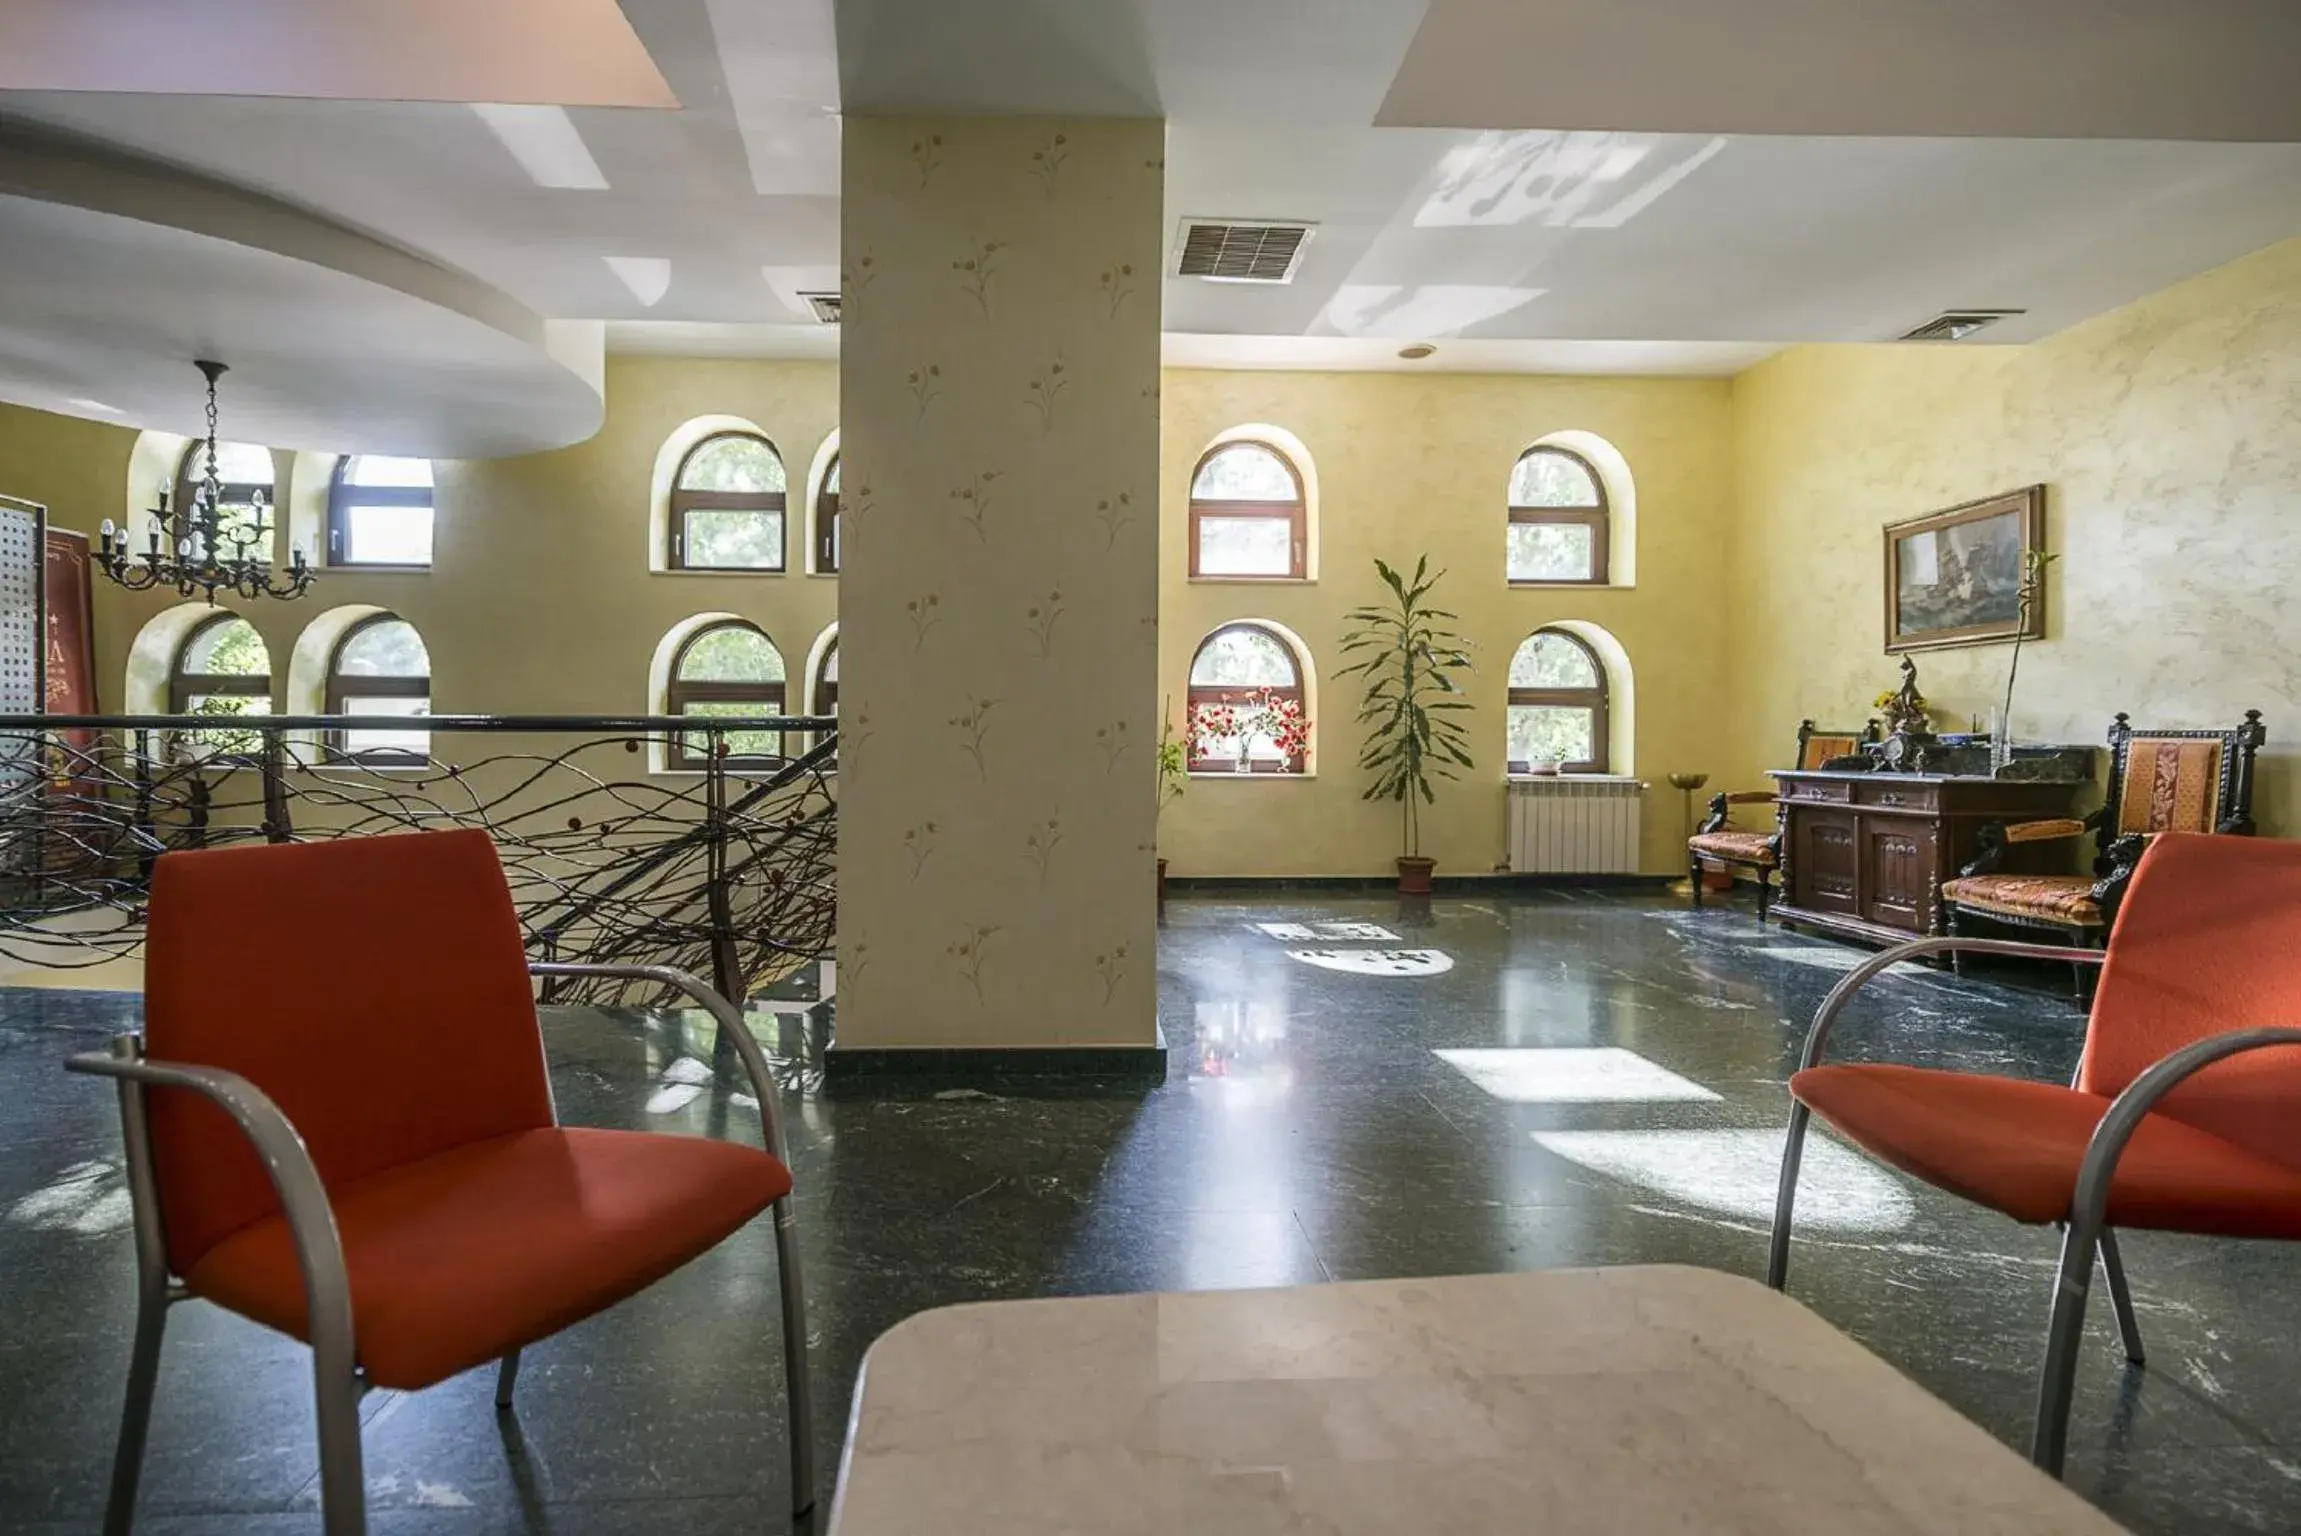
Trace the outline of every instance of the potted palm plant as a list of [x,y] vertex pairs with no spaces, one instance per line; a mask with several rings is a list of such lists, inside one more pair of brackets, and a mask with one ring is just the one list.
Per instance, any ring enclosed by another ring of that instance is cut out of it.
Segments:
[[1469,708],[1461,675],[1472,666],[1462,637],[1444,626],[1457,616],[1430,604],[1430,594],[1445,572],[1428,573],[1426,555],[1407,578],[1378,558],[1374,564],[1389,597],[1380,605],[1353,610],[1341,650],[1361,656],[1337,675],[1364,677],[1365,694],[1358,718],[1369,730],[1358,762],[1374,776],[1363,798],[1395,800],[1401,807],[1401,852],[1396,862],[1401,894],[1427,894],[1435,861],[1422,855],[1419,844],[1419,807],[1436,801],[1432,776],[1451,778],[1472,764],[1456,714]]

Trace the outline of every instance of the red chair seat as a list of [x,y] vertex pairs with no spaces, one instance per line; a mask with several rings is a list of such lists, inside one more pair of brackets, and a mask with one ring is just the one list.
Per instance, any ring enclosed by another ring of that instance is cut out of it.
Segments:
[[[617,1131],[536,1129],[475,1142],[330,1189],[352,1296],[358,1360],[375,1385],[419,1389],[558,1331],[642,1289],[711,1248],[792,1188],[787,1168],[760,1150],[708,1139]],[[211,1247],[183,1278],[193,1293],[298,1338],[307,1338],[305,1289],[286,1222],[276,1215],[239,1230]]]
[[[2111,1100],[2056,1085],[1891,1065],[1822,1065],[1792,1077],[1790,1092],[1843,1135],[1876,1157],[1926,1182],[2029,1223],[2067,1219],[2086,1145]],[[2236,1237],[2301,1239],[2301,1171],[2186,1123],[2153,1113],[2142,1122],[2119,1163],[2107,1208],[2111,1227],[2157,1228]]]

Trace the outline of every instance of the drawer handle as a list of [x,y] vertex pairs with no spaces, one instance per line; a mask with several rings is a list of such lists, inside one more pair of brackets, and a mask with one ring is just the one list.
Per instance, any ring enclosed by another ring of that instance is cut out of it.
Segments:
[[1883,792],[1878,798],[1878,802],[1882,805],[1898,806],[1904,803],[1903,796],[1896,792]]

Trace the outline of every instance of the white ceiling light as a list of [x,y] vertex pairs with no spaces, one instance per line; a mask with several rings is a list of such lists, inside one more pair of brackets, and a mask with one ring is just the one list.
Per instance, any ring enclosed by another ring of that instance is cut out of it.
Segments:
[[652,307],[664,297],[671,283],[672,265],[668,258],[652,257],[606,256],[601,259],[643,306]]
[[544,188],[574,190],[609,190],[609,184],[566,111],[560,107],[475,103],[470,108],[493,132],[536,184]]

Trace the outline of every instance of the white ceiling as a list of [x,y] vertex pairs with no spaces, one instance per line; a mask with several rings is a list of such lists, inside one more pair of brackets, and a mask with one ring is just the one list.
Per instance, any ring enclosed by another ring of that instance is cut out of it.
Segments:
[[[1993,0],[955,0],[622,0],[632,28],[682,106],[676,111],[533,107],[485,112],[449,101],[342,101],[0,91],[0,115],[58,127],[277,198],[473,279],[536,316],[606,320],[615,350],[782,356],[832,355],[836,334],[814,324],[800,294],[836,286],[841,111],[1161,113],[1170,121],[1168,231],[1184,216],[1303,218],[1319,223],[1296,282],[1284,288],[1168,281],[1169,355],[1228,366],[1395,366],[1399,341],[1438,341],[1433,367],[1728,372],[1789,341],[1886,339],[1948,307],[2026,308],[1990,340],[2039,336],[2301,230],[2301,144],[2148,141],[2173,130],[2301,138],[2301,93],[2269,94],[2253,65],[2199,73],[2288,38],[2288,0],[2021,0],[2022,28]],[[2008,139],[2005,107],[1967,87],[2014,66],[2028,72],[2031,119],[2067,137]],[[1872,99],[1928,137],[1817,136],[1811,130]],[[1724,13],[1749,23],[1733,55],[1700,16]],[[1876,39],[1923,35],[1924,50],[1877,65]],[[1986,44],[1993,62],[1961,74],[1939,58]],[[2194,39],[2161,29],[2174,13],[2210,17]],[[1875,25],[1851,37],[1830,18],[1840,8]],[[1708,96],[1685,88],[1696,64],[1709,70]],[[0,311],[22,310],[0,270]],[[0,242],[19,233],[0,204]],[[2066,25],[2080,5],[2099,25]]]

